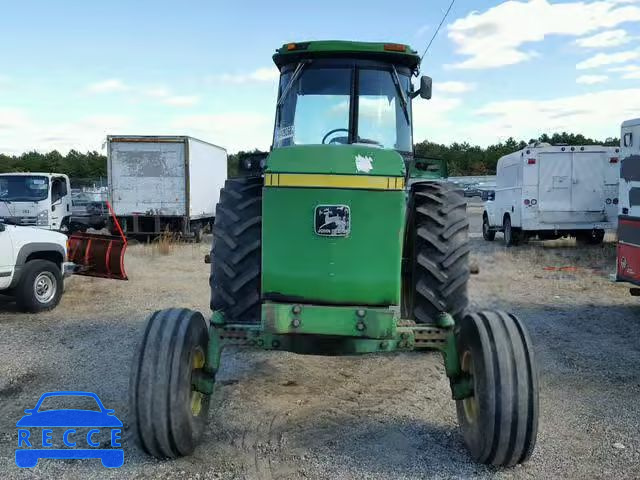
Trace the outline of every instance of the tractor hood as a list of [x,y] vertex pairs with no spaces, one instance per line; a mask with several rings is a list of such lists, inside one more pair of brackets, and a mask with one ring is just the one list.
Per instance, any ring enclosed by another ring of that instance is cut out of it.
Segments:
[[401,259],[405,217],[404,164],[402,156],[396,152],[365,145],[313,145],[284,147],[273,150],[267,160],[262,205],[262,298],[271,301],[339,305],[360,305],[381,306],[398,305],[400,300]]
[[306,145],[279,148],[272,151],[267,160],[266,173],[332,174],[339,175],[397,176],[405,176],[405,165],[402,156],[395,151],[360,145]]

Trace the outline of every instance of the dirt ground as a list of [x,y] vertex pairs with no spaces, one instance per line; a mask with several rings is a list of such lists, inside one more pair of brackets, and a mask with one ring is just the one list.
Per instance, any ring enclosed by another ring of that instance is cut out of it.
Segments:
[[94,391],[126,424],[129,366],[146,315],[159,307],[182,306],[208,312],[208,266],[202,262],[208,245],[182,245],[166,257],[145,246],[130,247],[126,262],[131,281],[121,282],[76,277],[69,280],[63,300],[55,311],[35,316],[18,313],[12,303],[0,299],[0,476],[4,478],[245,478],[249,479],[360,478],[640,478],[640,306],[627,287],[609,282],[614,266],[614,245],[583,247],[566,240],[505,249],[500,233],[492,244],[480,238],[480,208],[471,206],[473,257],[481,272],[471,278],[470,291],[473,309],[506,309],[519,315],[528,326],[534,340],[541,377],[540,426],[536,450],[528,464],[512,469],[494,469],[474,464],[468,456],[457,427],[455,411],[439,354],[419,353],[340,358],[244,350],[226,350],[204,441],[192,457],[160,462],[141,453],[125,433],[125,465],[119,470],[105,470],[97,460],[79,461],[42,460],[34,470],[19,470],[13,462],[17,438],[15,423],[27,408],[32,408],[43,392],[66,389]]

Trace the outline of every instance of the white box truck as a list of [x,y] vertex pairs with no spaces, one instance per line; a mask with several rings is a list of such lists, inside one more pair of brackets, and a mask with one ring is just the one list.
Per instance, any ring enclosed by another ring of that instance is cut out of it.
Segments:
[[541,240],[548,240],[571,236],[588,243],[601,243],[606,230],[615,229],[617,225],[618,191],[620,166],[619,159],[619,147],[550,145],[545,143],[537,143],[500,158],[497,165],[495,199],[486,203],[483,215],[483,238],[489,241],[494,240],[496,232],[503,232],[506,246],[512,246],[536,236]]
[[187,136],[145,136],[113,135],[107,137],[109,194],[114,212],[127,236],[156,236],[168,231],[201,240],[203,231],[213,224],[216,205],[219,199],[219,193],[227,177],[227,153],[224,148]]

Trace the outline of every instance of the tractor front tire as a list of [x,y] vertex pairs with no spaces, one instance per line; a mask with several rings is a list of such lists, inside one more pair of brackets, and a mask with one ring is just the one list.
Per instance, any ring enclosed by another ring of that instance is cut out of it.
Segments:
[[473,389],[472,396],[456,402],[457,413],[463,436],[473,458],[481,463],[497,466],[512,466],[526,461],[532,454],[536,441],[538,422],[538,376],[531,343],[527,330],[516,316],[502,312],[481,312],[465,316],[455,327],[456,344],[463,375],[469,376]]
[[143,337],[135,356],[131,372],[129,391],[130,424],[137,442],[145,452],[157,458],[175,458],[191,454],[201,438],[208,415],[210,396],[196,391],[193,387],[193,376],[205,366],[208,343],[207,325],[201,313],[186,309],[167,309],[154,312],[147,319]]
[[461,193],[449,183],[416,183],[412,190],[412,209],[413,222],[410,226],[411,246],[409,253],[412,257],[411,294],[410,304],[406,313],[418,323],[425,324],[436,324],[441,312],[447,312],[456,319],[461,318],[468,304],[467,285],[470,273],[469,266],[469,258],[468,222],[466,212],[466,202]]
[[262,190],[264,180],[260,177],[245,177],[227,180],[221,192],[220,199],[216,209],[216,219],[213,229],[213,245],[211,253],[211,273],[210,278],[211,296],[210,309],[223,313],[226,323],[245,323],[256,324],[260,323],[261,277]]

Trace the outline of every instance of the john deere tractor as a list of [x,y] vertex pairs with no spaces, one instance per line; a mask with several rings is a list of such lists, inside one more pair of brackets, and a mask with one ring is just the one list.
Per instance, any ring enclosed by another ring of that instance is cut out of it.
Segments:
[[431,78],[424,76],[413,87],[412,76],[418,76],[420,57],[406,45],[337,41],[287,43],[272,56],[280,74],[272,150],[252,175],[228,180],[222,190],[216,214],[211,255],[211,318],[208,323],[201,313],[182,308],[157,311],[149,317],[133,364],[130,390],[131,424],[142,449],[157,458],[174,458],[192,453],[206,424],[210,402],[215,401],[216,378],[223,349],[229,344],[308,354],[346,355],[434,349],[442,353],[462,433],[473,458],[482,463],[509,466],[528,460],[535,446],[538,418],[538,392],[537,373],[530,339],[524,324],[511,314],[493,311],[468,313],[469,246],[465,199],[439,176],[442,169],[433,161],[413,158],[412,100],[431,97]]

